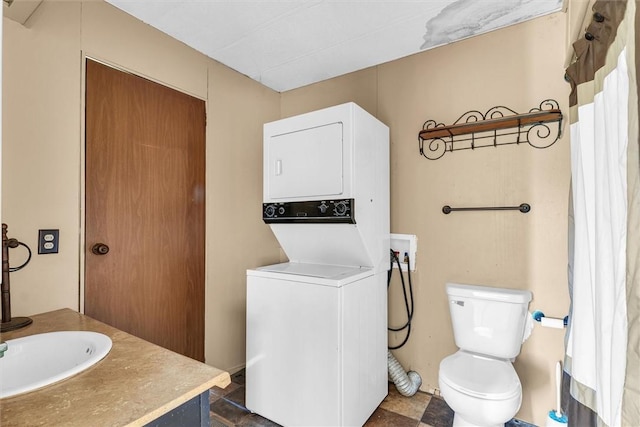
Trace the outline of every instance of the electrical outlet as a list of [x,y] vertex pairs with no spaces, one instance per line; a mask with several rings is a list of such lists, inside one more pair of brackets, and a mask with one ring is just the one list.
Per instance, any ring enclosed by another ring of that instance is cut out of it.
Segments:
[[38,245],[38,254],[47,254],[58,253],[59,245],[59,229],[42,229],[39,230]]

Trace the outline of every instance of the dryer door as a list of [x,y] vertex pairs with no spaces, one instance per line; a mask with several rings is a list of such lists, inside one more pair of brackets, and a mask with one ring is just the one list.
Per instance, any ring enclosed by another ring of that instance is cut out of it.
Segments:
[[343,123],[338,122],[325,125],[267,137],[265,141],[265,177],[269,199],[279,199],[301,197],[312,199],[330,196],[340,196],[343,192]]

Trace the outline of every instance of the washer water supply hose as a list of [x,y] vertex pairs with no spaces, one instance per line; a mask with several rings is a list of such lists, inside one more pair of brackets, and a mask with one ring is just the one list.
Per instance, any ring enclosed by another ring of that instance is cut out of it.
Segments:
[[397,332],[407,329],[407,333],[403,341],[399,345],[388,348],[388,374],[390,379],[395,385],[400,394],[407,397],[413,396],[418,390],[422,383],[422,379],[418,373],[414,371],[406,372],[404,369],[393,355],[390,350],[401,348],[408,341],[411,331],[411,324],[414,304],[409,259],[408,254],[405,253],[405,261],[407,265],[407,270],[409,289],[409,296],[408,298],[405,282],[397,252],[391,251],[391,263],[388,275],[388,289],[390,286],[393,267],[393,263],[396,261],[401,280],[405,305],[407,312],[407,322],[402,326],[398,328],[388,328],[388,331]]

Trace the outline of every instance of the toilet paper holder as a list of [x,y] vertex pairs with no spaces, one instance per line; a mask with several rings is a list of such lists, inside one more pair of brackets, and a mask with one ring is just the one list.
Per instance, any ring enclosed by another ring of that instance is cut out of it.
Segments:
[[545,326],[555,328],[565,328],[568,323],[568,315],[563,318],[556,318],[546,317],[542,311],[536,310],[531,314],[533,319],[541,324],[541,326]]

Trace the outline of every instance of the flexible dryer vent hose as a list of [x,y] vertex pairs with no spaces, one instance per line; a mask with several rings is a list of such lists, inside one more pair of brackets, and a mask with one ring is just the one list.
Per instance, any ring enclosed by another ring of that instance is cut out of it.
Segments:
[[389,377],[396,387],[399,393],[407,397],[413,396],[418,390],[422,383],[422,379],[418,373],[414,371],[410,371],[407,373],[389,350],[388,351],[388,371]]

